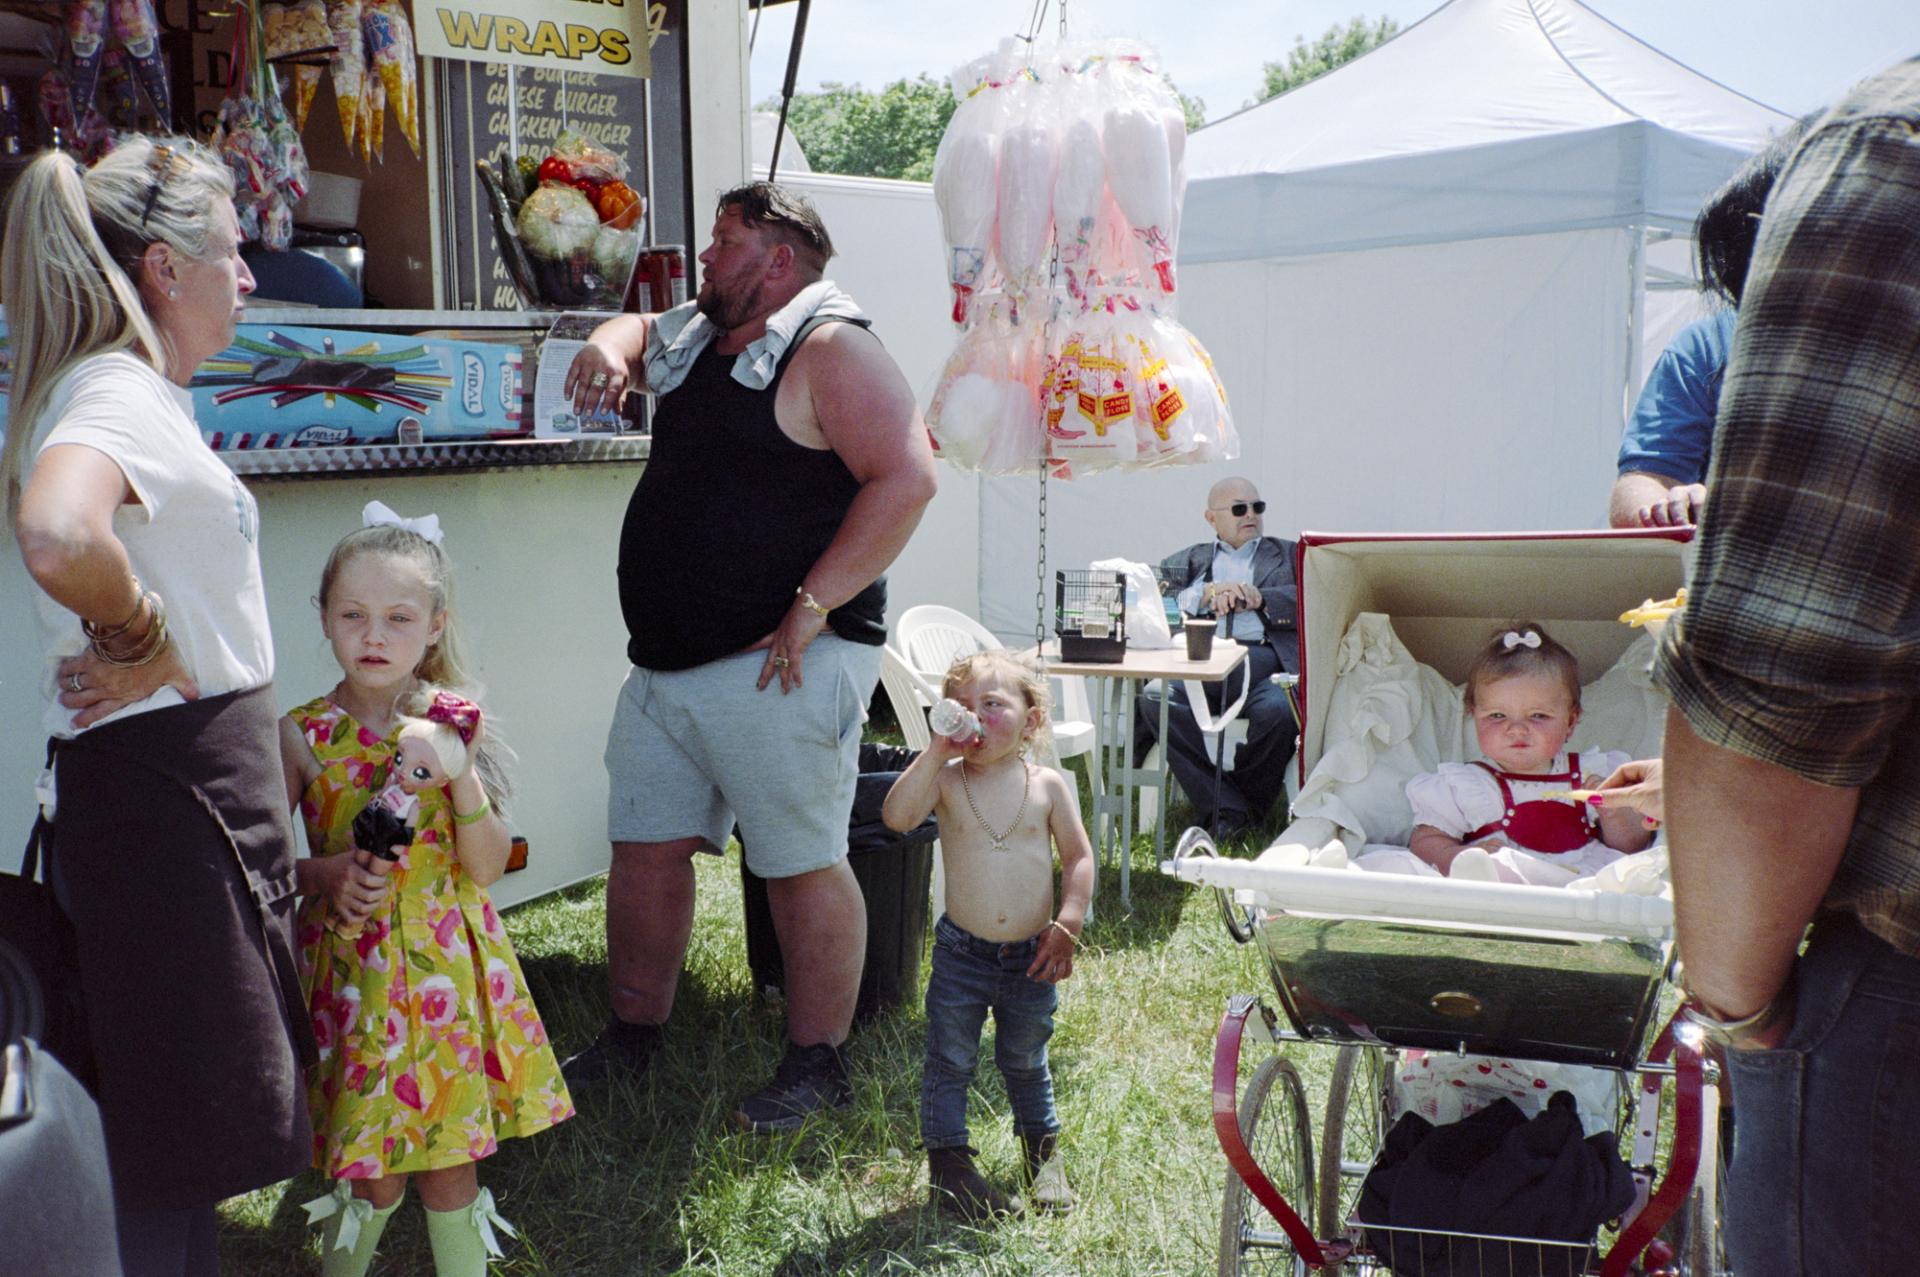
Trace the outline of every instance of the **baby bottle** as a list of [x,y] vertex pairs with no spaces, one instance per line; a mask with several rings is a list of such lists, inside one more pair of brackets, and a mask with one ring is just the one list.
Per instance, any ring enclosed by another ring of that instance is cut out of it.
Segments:
[[978,717],[951,698],[942,698],[929,712],[929,724],[934,733],[963,744],[970,742],[981,734]]

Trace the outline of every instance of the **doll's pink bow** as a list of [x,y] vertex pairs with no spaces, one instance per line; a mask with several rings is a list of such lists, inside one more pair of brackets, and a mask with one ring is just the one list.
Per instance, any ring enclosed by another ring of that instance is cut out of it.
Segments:
[[471,745],[480,725],[482,715],[478,706],[472,702],[449,692],[436,692],[426,714],[427,720],[446,724],[454,728],[465,745]]

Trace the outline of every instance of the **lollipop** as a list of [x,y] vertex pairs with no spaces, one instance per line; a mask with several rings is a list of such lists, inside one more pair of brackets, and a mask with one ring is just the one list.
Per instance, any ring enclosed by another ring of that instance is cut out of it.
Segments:
[[135,74],[163,127],[171,120],[171,95],[168,74],[159,46],[159,26],[152,0],[111,0],[111,28],[132,61]]

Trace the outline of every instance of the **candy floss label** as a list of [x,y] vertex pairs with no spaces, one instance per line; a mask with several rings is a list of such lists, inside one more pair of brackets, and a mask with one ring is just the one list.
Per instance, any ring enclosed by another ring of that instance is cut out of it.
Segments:
[[475,352],[465,350],[462,354],[462,406],[470,416],[481,416],[484,406],[483,390],[484,368],[481,359]]

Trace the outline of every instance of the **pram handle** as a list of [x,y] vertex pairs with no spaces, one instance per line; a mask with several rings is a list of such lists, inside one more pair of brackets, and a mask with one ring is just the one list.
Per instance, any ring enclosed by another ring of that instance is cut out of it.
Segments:
[[1384,918],[1441,925],[1488,927],[1664,941],[1672,937],[1674,907],[1665,897],[1599,891],[1421,878],[1413,876],[1206,858],[1177,858],[1162,863],[1162,871],[1194,885],[1249,891],[1267,908],[1298,914]]

